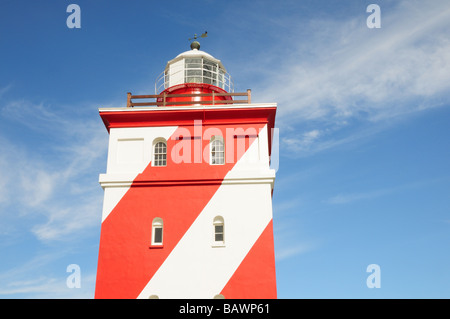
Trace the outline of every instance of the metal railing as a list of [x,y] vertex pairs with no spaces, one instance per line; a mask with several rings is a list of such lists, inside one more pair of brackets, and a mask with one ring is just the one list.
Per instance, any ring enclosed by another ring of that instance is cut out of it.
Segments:
[[207,69],[203,67],[191,67],[181,66],[178,70],[169,72],[168,70],[163,71],[158,77],[155,82],[155,94],[175,85],[186,83],[202,83],[214,85],[228,92],[234,92],[234,87],[232,79],[230,75],[222,69],[215,67],[211,67],[211,69]]
[[[162,94],[148,95],[134,95],[130,92],[127,93],[127,107],[142,106],[171,106],[178,105],[176,106],[189,105],[212,105],[235,104],[240,104],[251,103],[251,91],[249,88],[247,92],[235,93],[217,93],[213,91],[212,93],[182,94],[166,94],[164,91]],[[182,97],[211,97],[211,100],[195,101],[167,101],[168,98],[179,98]],[[232,97],[235,96],[246,96],[248,99],[236,100],[231,99],[223,100],[216,100],[215,97]],[[133,99],[156,99],[156,102],[134,102]]]

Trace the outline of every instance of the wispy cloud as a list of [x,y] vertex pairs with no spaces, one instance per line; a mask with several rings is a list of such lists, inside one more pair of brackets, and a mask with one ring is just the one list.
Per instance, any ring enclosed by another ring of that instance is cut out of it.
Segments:
[[107,134],[98,119],[86,120],[72,114],[70,120],[53,111],[51,105],[20,100],[7,103],[0,111],[2,118],[20,124],[29,135],[40,134],[48,137],[40,145],[25,139],[18,139],[13,135],[3,134],[0,138],[0,172],[3,178],[0,184],[0,215],[13,213],[17,215],[8,218],[17,222],[26,216],[33,216],[33,224],[29,224],[29,230],[41,240],[61,240],[97,223],[101,210],[102,194],[97,182],[98,174],[106,158]]
[[3,87],[0,87],[0,98],[2,98],[5,93],[9,91],[12,87],[12,85],[10,84]]
[[47,210],[45,214],[46,221],[42,223],[38,223],[31,227],[31,231],[38,239],[46,241],[53,240],[62,240],[73,239],[74,236],[78,236],[85,235],[88,230],[99,225],[99,212],[101,212],[102,206],[102,198],[99,196],[88,196],[87,198],[79,199],[79,203],[70,203],[68,206],[66,201],[50,204],[45,206]]
[[437,178],[428,180],[424,180],[414,181],[407,183],[399,185],[392,186],[371,190],[354,192],[344,193],[338,194],[327,199],[325,202],[329,204],[347,204],[363,200],[370,200],[385,196],[388,196],[397,193],[406,191],[430,186],[430,185],[444,180],[448,180],[448,176],[444,176]]
[[279,261],[291,258],[314,250],[319,247],[319,240],[305,237],[300,230],[302,227],[298,221],[298,217],[299,211],[303,211],[302,204],[303,199],[299,198],[290,199],[280,202],[274,204],[274,227],[275,249],[275,255],[276,261]]
[[346,117],[357,116],[365,112],[370,119],[375,120],[410,111],[411,105],[406,103],[419,97],[430,98],[437,94],[446,92],[450,85],[450,42],[447,36],[450,30],[450,9],[445,2],[437,1],[427,2],[409,1],[401,3],[390,11],[383,12],[383,25],[381,29],[368,29],[365,24],[365,20],[358,17],[344,21],[326,20],[310,22],[309,31],[319,38],[313,40],[309,49],[305,52],[304,44],[295,47],[279,74],[269,85],[267,95],[273,96],[274,91],[282,107],[279,111],[281,116],[294,116],[298,119],[313,119],[325,117]]
[[[305,157],[313,155],[320,152],[340,147],[355,147],[366,141],[378,133],[393,125],[391,121],[384,123],[364,123],[364,125],[352,123],[345,121],[341,123],[326,124],[314,123],[313,125],[319,128],[302,132],[299,126],[298,132],[293,129],[286,129],[282,130],[281,135],[280,144],[282,148],[292,150],[287,154],[291,157]],[[286,153],[281,153],[286,155]]]
[[61,271],[56,278],[55,274],[50,275],[45,270],[49,267],[56,261],[61,258],[61,253],[43,254],[37,256],[18,266],[4,272],[0,274],[0,298],[2,295],[13,296],[21,296],[25,298],[92,298],[92,293],[95,282],[95,274],[86,273],[81,272],[81,287],[76,289],[67,287],[66,280],[69,273]]
[[[98,183],[98,174],[105,169],[108,135],[94,109],[86,108],[82,112],[80,105],[62,106],[55,107],[52,103],[22,99],[3,100],[0,106],[0,119],[5,126],[0,127],[0,204],[0,215],[3,221],[0,225],[1,249],[7,251],[28,237],[31,246],[37,249],[35,257],[31,254],[17,257],[20,253],[12,255],[2,267],[0,275],[0,295],[30,298],[92,298],[95,282],[95,273],[90,269],[82,268],[82,289],[71,289],[66,286],[65,259],[70,263],[76,262],[81,258],[77,255],[81,248],[75,243],[83,243],[94,235],[101,220],[102,198],[103,192]],[[52,253],[45,253],[48,247],[55,249]],[[17,264],[6,270],[7,265],[13,264],[17,259]]]
[[286,246],[281,247],[275,251],[275,257],[277,262],[308,252],[315,249],[317,245],[309,243],[296,243],[298,244],[293,244]]
[[383,189],[371,191],[354,193],[340,194],[336,195],[332,197],[327,200],[327,203],[334,204],[346,204],[362,200],[368,200],[377,198],[382,196],[387,195],[396,191],[396,189],[388,188],[387,189]]
[[291,136],[282,138],[282,142],[287,146],[288,149],[294,150],[298,152],[301,152],[309,150],[313,143],[320,137],[321,133],[321,131],[320,131],[316,129],[303,133],[300,137]]
[[[324,18],[314,18],[294,24],[291,19],[286,22],[285,30],[289,30],[285,37],[290,40],[276,69],[260,83],[254,98],[261,102],[277,101],[279,105],[277,119],[278,125],[295,127],[308,122],[313,126],[295,136],[284,137],[285,146],[292,146],[297,153],[309,154],[341,145],[357,136],[366,136],[362,125],[347,132],[353,134],[337,139],[333,135],[351,126],[354,122],[378,124],[431,108],[445,105],[450,97],[450,11],[447,1],[402,1],[382,11],[382,28],[370,29],[366,27],[365,15],[344,19]],[[268,49],[261,58],[262,68],[272,70],[274,65],[264,65],[270,55],[280,56],[279,49]]]

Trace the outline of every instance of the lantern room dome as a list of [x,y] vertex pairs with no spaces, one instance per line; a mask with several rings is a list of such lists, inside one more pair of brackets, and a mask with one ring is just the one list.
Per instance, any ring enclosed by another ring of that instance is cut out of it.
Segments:
[[203,56],[207,58],[213,59],[219,61],[210,54],[204,51],[196,49],[191,49],[193,50],[188,50],[179,54],[172,60],[167,63],[169,64],[182,57],[192,57]]

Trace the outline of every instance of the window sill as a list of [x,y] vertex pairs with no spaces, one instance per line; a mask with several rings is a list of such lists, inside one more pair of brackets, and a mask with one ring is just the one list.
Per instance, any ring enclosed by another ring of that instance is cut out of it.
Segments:
[[151,245],[150,244],[149,249],[161,249],[165,246],[161,245]]
[[222,247],[226,247],[224,243],[215,243],[210,246],[214,248]]

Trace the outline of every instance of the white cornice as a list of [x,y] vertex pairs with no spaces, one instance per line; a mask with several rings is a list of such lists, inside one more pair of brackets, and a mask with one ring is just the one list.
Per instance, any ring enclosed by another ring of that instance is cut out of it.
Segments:
[[209,110],[224,109],[261,108],[268,108],[277,107],[277,103],[252,103],[250,104],[236,104],[228,106],[229,105],[210,106],[212,105],[194,106],[170,106],[162,107],[164,106],[150,107],[124,107],[102,108],[98,108],[99,112],[128,112],[151,111],[160,111],[183,110]]

